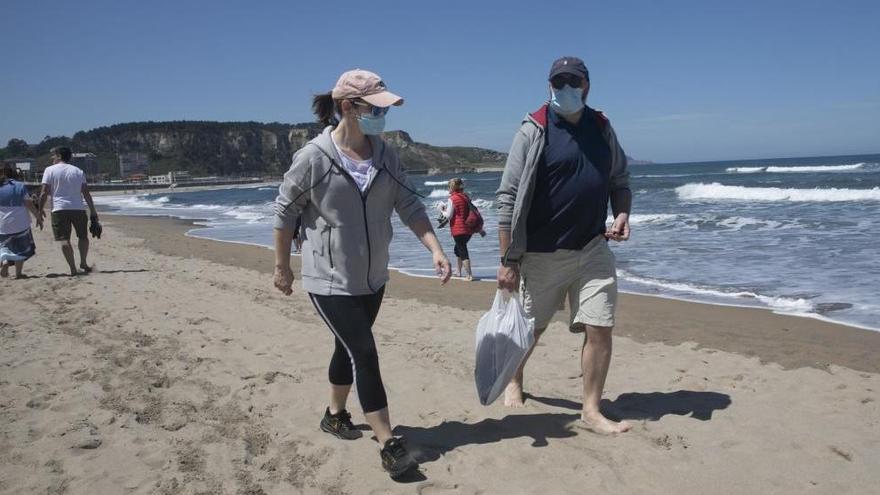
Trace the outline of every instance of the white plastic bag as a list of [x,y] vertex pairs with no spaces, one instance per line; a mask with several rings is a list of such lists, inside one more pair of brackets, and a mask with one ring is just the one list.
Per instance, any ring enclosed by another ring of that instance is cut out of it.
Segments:
[[528,351],[534,343],[534,320],[527,317],[518,298],[507,291],[498,290],[491,308],[479,321],[476,331],[476,349],[475,382],[481,405],[489,405],[497,399],[511,379]]

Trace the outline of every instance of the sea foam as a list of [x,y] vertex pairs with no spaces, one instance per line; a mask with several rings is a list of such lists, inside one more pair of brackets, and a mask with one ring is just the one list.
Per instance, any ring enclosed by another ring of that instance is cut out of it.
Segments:
[[680,200],[738,200],[753,201],[826,202],[866,201],[880,201],[880,186],[869,189],[825,188],[805,189],[764,187],[751,187],[723,185],[719,183],[689,183],[674,189]]
[[860,163],[840,165],[799,166],[776,166],[754,167],[730,167],[725,170],[729,173],[758,173],[762,172],[771,173],[815,173],[838,172],[843,172],[863,170],[869,168],[867,163],[861,162]]

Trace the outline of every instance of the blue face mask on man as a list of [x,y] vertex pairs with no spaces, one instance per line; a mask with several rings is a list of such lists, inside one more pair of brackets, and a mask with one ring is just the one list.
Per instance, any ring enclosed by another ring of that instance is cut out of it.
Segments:
[[560,89],[552,88],[550,104],[554,111],[562,115],[568,115],[576,113],[584,107],[584,103],[582,100],[584,90],[581,88],[576,88],[566,84]]
[[384,131],[385,125],[385,115],[375,116],[368,114],[358,116],[357,120],[361,131],[366,135],[379,135]]

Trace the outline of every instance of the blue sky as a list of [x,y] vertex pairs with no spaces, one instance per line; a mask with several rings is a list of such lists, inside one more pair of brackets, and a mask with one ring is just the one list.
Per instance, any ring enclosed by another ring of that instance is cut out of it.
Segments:
[[664,162],[880,152],[880,1],[779,1],[459,2],[138,1],[93,1],[65,2],[4,0],[0,20],[0,147],[14,136],[36,143],[46,135],[62,135],[113,123],[147,120],[243,120],[297,122],[310,121],[310,95],[330,89],[341,72],[358,66],[378,72],[408,102],[388,115],[388,128],[408,130],[415,140],[438,145],[475,145],[506,151],[521,117],[547,98],[547,71],[552,60],[561,55],[582,56],[591,71],[592,87],[588,103],[607,112],[629,155]]

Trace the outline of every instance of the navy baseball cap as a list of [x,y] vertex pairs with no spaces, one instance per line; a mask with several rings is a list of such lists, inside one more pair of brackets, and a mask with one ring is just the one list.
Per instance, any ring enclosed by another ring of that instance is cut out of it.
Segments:
[[584,63],[580,58],[574,57],[561,57],[552,63],[548,79],[549,80],[557,75],[565,73],[571,74],[582,77],[589,81],[589,73]]

